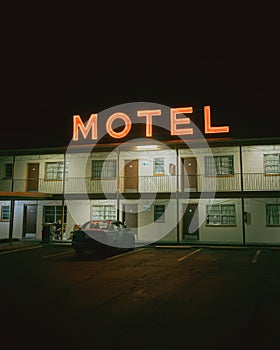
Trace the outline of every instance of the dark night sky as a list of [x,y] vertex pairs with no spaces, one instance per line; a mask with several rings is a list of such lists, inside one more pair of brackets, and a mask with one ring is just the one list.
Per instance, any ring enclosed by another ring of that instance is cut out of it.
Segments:
[[77,55],[33,54],[21,55],[8,59],[2,71],[2,78],[1,127],[0,149],[67,146],[72,136],[72,114],[80,114],[84,122],[91,113],[97,113],[109,107],[128,102],[154,102],[172,107],[191,106],[202,109],[204,105],[211,105],[213,123],[217,125],[230,125],[232,137],[280,137],[277,121],[280,117],[278,104],[279,76],[278,58],[273,51],[258,51],[247,49],[247,51],[234,53],[230,51],[210,54],[201,53],[178,56],[115,56]]

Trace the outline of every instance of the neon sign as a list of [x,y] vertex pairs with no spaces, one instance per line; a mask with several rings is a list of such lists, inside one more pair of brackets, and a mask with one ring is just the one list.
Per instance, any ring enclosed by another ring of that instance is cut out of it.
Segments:
[[[170,108],[170,136],[185,135],[193,135],[193,128],[189,126],[190,122],[190,118],[185,116],[182,119],[182,115],[193,113],[193,107],[182,107],[178,108]],[[108,135],[115,139],[121,139],[128,135],[133,124],[130,117],[126,114],[122,112],[116,112],[109,116],[105,124]],[[85,126],[79,115],[73,115],[73,140],[78,142],[80,134],[85,140],[89,135],[92,140],[97,140],[98,136],[98,114],[91,114]],[[142,118],[146,118],[145,122],[146,128],[145,133],[147,137],[152,137],[153,132],[152,127],[154,117],[158,118],[162,116],[162,112],[161,109],[151,109],[149,110],[137,110],[137,117]],[[204,130],[205,134],[229,133],[229,126],[212,126],[211,119],[210,106],[204,106]],[[118,120],[124,123],[124,128],[120,131],[113,130],[113,123]]]

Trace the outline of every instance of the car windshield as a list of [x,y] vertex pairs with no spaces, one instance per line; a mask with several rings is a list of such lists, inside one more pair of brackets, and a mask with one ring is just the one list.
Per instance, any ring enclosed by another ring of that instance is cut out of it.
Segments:
[[108,229],[108,225],[109,226],[107,221],[92,221],[85,223],[83,226],[84,229]]

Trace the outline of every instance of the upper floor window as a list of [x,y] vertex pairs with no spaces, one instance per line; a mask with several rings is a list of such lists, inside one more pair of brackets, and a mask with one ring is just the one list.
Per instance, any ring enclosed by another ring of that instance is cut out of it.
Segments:
[[271,226],[279,226],[280,224],[280,204],[266,204],[266,225]]
[[220,204],[222,205],[218,205],[206,206],[207,216],[207,225],[219,225],[223,226],[232,225],[236,225],[236,215],[235,206],[234,204],[226,205]]
[[280,174],[280,154],[265,154],[264,157],[264,173],[267,174]]
[[105,178],[116,178],[117,169],[116,164],[116,160],[93,160],[92,163],[92,178],[98,179]]
[[233,175],[234,173],[234,166],[233,155],[230,155],[226,156],[221,156],[205,157],[205,174],[208,175],[218,175],[216,176],[223,175]]
[[158,158],[155,158],[154,161],[154,175],[164,175],[164,158],[162,157]]
[[[45,172],[45,179],[48,180],[63,180],[64,166],[64,161],[59,161],[57,162],[48,162],[46,163]],[[65,173],[66,177],[68,174],[68,162],[66,162]]]
[[2,176],[6,179],[11,179],[13,176],[13,164],[11,163],[5,163],[4,166],[4,176]]
[[9,221],[10,219],[10,206],[0,206],[0,209],[1,221]]
[[165,222],[165,205],[154,205],[154,221],[157,222]]
[[[62,206],[44,206],[43,209],[43,217],[44,223],[53,223],[58,222],[58,219],[62,219]],[[64,206],[64,223],[68,222],[67,221],[67,206]]]

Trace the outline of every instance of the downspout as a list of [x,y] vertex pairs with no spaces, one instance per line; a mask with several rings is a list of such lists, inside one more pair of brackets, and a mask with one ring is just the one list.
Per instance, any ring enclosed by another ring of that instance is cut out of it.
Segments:
[[[10,208],[10,214],[9,231],[9,240],[10,246],[12,246],[13,236],[13,232],[14,214],[15,200],[13,199],[11,199]],[[13,156],[13,160],[12,175],[11,192],[13,192],[14,188],[14,178],[15,160],[15,156]]]
[[176,224],[177,234],[177,245],[179,242],[180,229],[179,224],[179,197],[178,199],[179,191],[179,171],[178,148],[176,144],[175,148],[176,146],[176,218],[177,226]]
[[240,175],[241,193],[241,197],[242,215],[242,223],[243,241],[243,245],[247,244],[246,243],[245,220],[245,212],[244,195],[244,190],[243,173],[243,169],[242,152],[242,147],[240,144],[239,148],[240,154]]
[[64,161],[63,172],[62,195],[63,196],[62,201],[62,216],[61,221],[62,219],[62,225],[61,240],[63,239],[64,229],[64,225],[65,217],[64,213],[65,201],[65,189],[66,171],[66,151],[64,154]]
[[120,188],[120,167],[119,163],[120,159],[119,154],[119,150],[117,150],[117,175],[116,173],[117,177],[117,194],[116,192],[117,200],[117,220],[120,220],[120,202],[119,198]]

